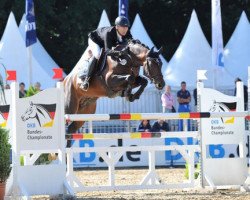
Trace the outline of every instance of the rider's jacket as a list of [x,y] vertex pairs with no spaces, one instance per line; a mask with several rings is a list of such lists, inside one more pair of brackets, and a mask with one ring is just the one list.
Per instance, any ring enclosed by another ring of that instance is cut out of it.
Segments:
[[102,48],[104,48],[106,52],[112,49],[112,47],[114,47],[125,42],[129,39],[132,39],[132,36],[129,30],[125,36],[122,36],[122,41],[120,42],[118,38],[117,32],[115,26],[110,26],[112,27],[105,27],[99,28],[89,33],[89,38],[91,39]]

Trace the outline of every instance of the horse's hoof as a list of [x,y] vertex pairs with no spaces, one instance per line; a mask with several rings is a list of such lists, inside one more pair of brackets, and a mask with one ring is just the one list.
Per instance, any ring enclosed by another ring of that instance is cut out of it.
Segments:
[[141,96],[136,95],[135,94],[134,99],[138,100],[140,97]]
[[126,97],[126,100],[130,102],[133,102],[135,100],[133,95],[128,95],[130,96]]

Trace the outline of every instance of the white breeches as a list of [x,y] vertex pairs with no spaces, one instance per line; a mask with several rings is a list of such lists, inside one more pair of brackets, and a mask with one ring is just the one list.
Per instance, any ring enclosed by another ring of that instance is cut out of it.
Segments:
[[99,45],[94,42],[94,41],[89,38],[88,40],[88,44],[90,48],[90,49],[92,52],[92,53],[96,59],[99,59],[100,57],[101,49]]

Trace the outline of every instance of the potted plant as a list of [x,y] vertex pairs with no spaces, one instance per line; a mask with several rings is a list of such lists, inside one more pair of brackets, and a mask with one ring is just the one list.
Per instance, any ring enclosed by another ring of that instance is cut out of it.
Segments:
[[11,170],[11,146],[9,143],[9,130],[4,128],[0,127],[0,200],[4,199],[6,182],[10,174]]

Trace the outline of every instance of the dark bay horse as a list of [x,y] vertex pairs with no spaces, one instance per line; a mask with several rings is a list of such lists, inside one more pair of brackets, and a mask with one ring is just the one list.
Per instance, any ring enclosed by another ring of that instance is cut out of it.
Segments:
[[[90,86],[87,92],[82,90],[78,86],[77,66],[73,69],[71,73],[64,78],[65,98],[65,114],[91,114],[95,113],[96,107],[96,102],[99,97],[110,97],[123,96],[131,102],[139,98],[147,84],[147,78],[139,76],[139,71],[141,66],[143,67],[144,75],[153,83],[157,89],[161,90],[165,84],[161,70],[162,63],[159,57],[160,51],[154,51],[153,48],[151,50],[140,42],[132,40],[126,46],[127,53],[125,55],[116,57],[115,55],[111,55],[107,56],[107,60],[104,69],[100,75],[93,75],[90,81]],[[82,126],[84,122],[72,122],[68,127],[68,133],[74,133]],[[132,95],[132,89],[138,87],[140,88]]]

